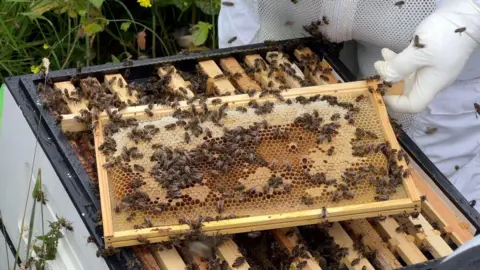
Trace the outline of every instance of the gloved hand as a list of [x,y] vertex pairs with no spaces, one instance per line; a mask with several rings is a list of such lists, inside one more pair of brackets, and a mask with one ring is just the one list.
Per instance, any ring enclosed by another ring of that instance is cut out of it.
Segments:
[[[419,25],[409,46],[402,53],[396,54],[387,48],[382,50],[384,61],[378,61],[374,64],[377,71],[386,81],[398,82],[405,79],[405,85],[403,95],[384,96],[384,100],[389,107],[395,111],[410,113],[417,113],[423,111],[438,93],[455,81],[463,69],[473,51],[478,47],[480,39],[480,0],[446,0],[441,7],[428,17]],[[418,36],[418,41],[416,46],[415,36]],[[463,27],[467,28],[462,32]]]

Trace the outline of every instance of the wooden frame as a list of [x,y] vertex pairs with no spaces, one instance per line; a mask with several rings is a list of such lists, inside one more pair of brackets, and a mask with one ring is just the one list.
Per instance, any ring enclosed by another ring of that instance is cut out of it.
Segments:
[[[209,236],[218,233],[227,234],[288,227],[311,224],[327,221],[339,221],[351,219],[372,217],[380,215],[388,215],[409,212],[420,211],[420,199],[411,177],[407,177],[403,182],[408,198],[387,201],[327,208],[329,218],[322,218],[322,209],[316,209],[287,213],[240,218],[228,220],[205,222],[202,231]],[[97,150],[97,162],[104,232],[104,238],[107,246],[119,247],[140,244],[136,239],[139,235],[147,238],[152,242],[166,241],[170,235],[179,235],[190,228],[186,225],[177,225],[135,230],[130,230],[118,232],[113,231],[111,204],[109,193],[109,183],[106,170],[103,166],[106,157]],[[368,91],[369,83],[362,81],[349,83],[330,85],[316,86],[297,89],[295,91],[281,92],[285,99],[301,95],[308,96],[319,94],[333,94],[363,92]],[[390,142],[393,148],[399,149],[399,146],[389,122],[387,113],[380,96],[374,93],[370,95],[373,104],[376,104],[377,113],[386,136],[386,140]],[[134,117],[139,120],[149,119],[144,112],[146,106],[128,107],[122,113],[123,117]],[[232,107],[246,104],[252,99],[247,94],[222,97],[222,102],[229,102]],[[104,112],[100,117],[99,124],[94,132],[96,148],[103,143],[103,126],[108,120],[108,116]],[[173,112],[172,108],[161,107],[157,106],[152,110],[154,117],[168,113]],[[276,100],[272,96],[256,100]],[[180,102],[180,108],[187,106],[186,102]],[[400,164],[407,167],[403,160]],[[211,103],[212,97],[206,103]]]

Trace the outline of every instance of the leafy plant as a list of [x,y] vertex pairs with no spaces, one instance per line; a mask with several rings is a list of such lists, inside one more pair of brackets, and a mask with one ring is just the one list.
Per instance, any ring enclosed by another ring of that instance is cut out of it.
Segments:
[[[39,0],[35,1],[9,0],[0,2],[0,47],[0,84],[6,76],[13,76],[37,71],[43,57],[51,59],[53,70],[75,67],[78,61],[84,66],[121,60],[130,56],[134,59],[141,56],[155,57],[175,54],[185,49],[195,50],[198,46],[216,48],[216,21],[222,0],[143,0],[133,1],[111,0]],[[179,47],[177,31],[183,28],[188,30],[181,35],[192,35],[194,42],[190,48]],[[145,46],[140,46],[137,38],[140,33],[145,33]]]

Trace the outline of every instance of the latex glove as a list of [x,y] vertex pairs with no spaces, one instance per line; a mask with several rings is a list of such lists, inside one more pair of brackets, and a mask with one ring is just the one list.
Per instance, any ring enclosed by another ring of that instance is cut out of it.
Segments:
[[[391,109],[398,112],[417,113],[423,111],[438,93],[453,83],[462,71],[470,56],[479,44],[480,38],[480,0],[447,0],[444,4],[420,24],[415,33],[419,38],[419,43],[424,44],[425,48],[417,48],[414,44],[414,36],[409,46],[405,50],[398,54],[386,49],[381,50],[385,61],[378,61],[374,64],[377,71],[386,81],[398,82],[405,79],[405,86],[403,95],[384,96],[384,100]],[[457,34],[456,30],[466,26],[466,31]]]

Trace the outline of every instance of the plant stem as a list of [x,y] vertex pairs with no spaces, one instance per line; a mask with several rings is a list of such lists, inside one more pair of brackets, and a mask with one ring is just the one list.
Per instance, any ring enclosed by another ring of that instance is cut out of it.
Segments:
[[[71,48],[61,68],[59,69],[64,69],[67,65],[68,67],[69,60],[78,41],[78,40],[80,33],[80,29],[76,35],[74,42],[74,43]],[[71,35],[69,34],[68,34],[69,36]]]
[[[212,32],[212,49],[216,49],[217,48],[216,35],[216,29],[215,16],[213,12],[212,13],[212,23],[213,27]],[[210,5],[213,10],[213,4],[212,0],[210,0]]]
[[[85,58],[86,62],[86,66],[89,66],[90,62],[90,37],[87,33],[85,36],[85,45],[86,53],[85,51],[86,56]],[[87,20],[87,26],[90,20],[89,15],[90,4],[90,1],[87,1],[87,12],[86,16]]]
[[[153,11],[152,14],[152,28],[154,33],[156,33],[156,17],[155,15],[156,13],[154,9],[155,9],[155,1],[152,1],[152,7],[151,7]],[[156,39],[154,38],[152,38],[152,57],[155,58],[156,56]]]

